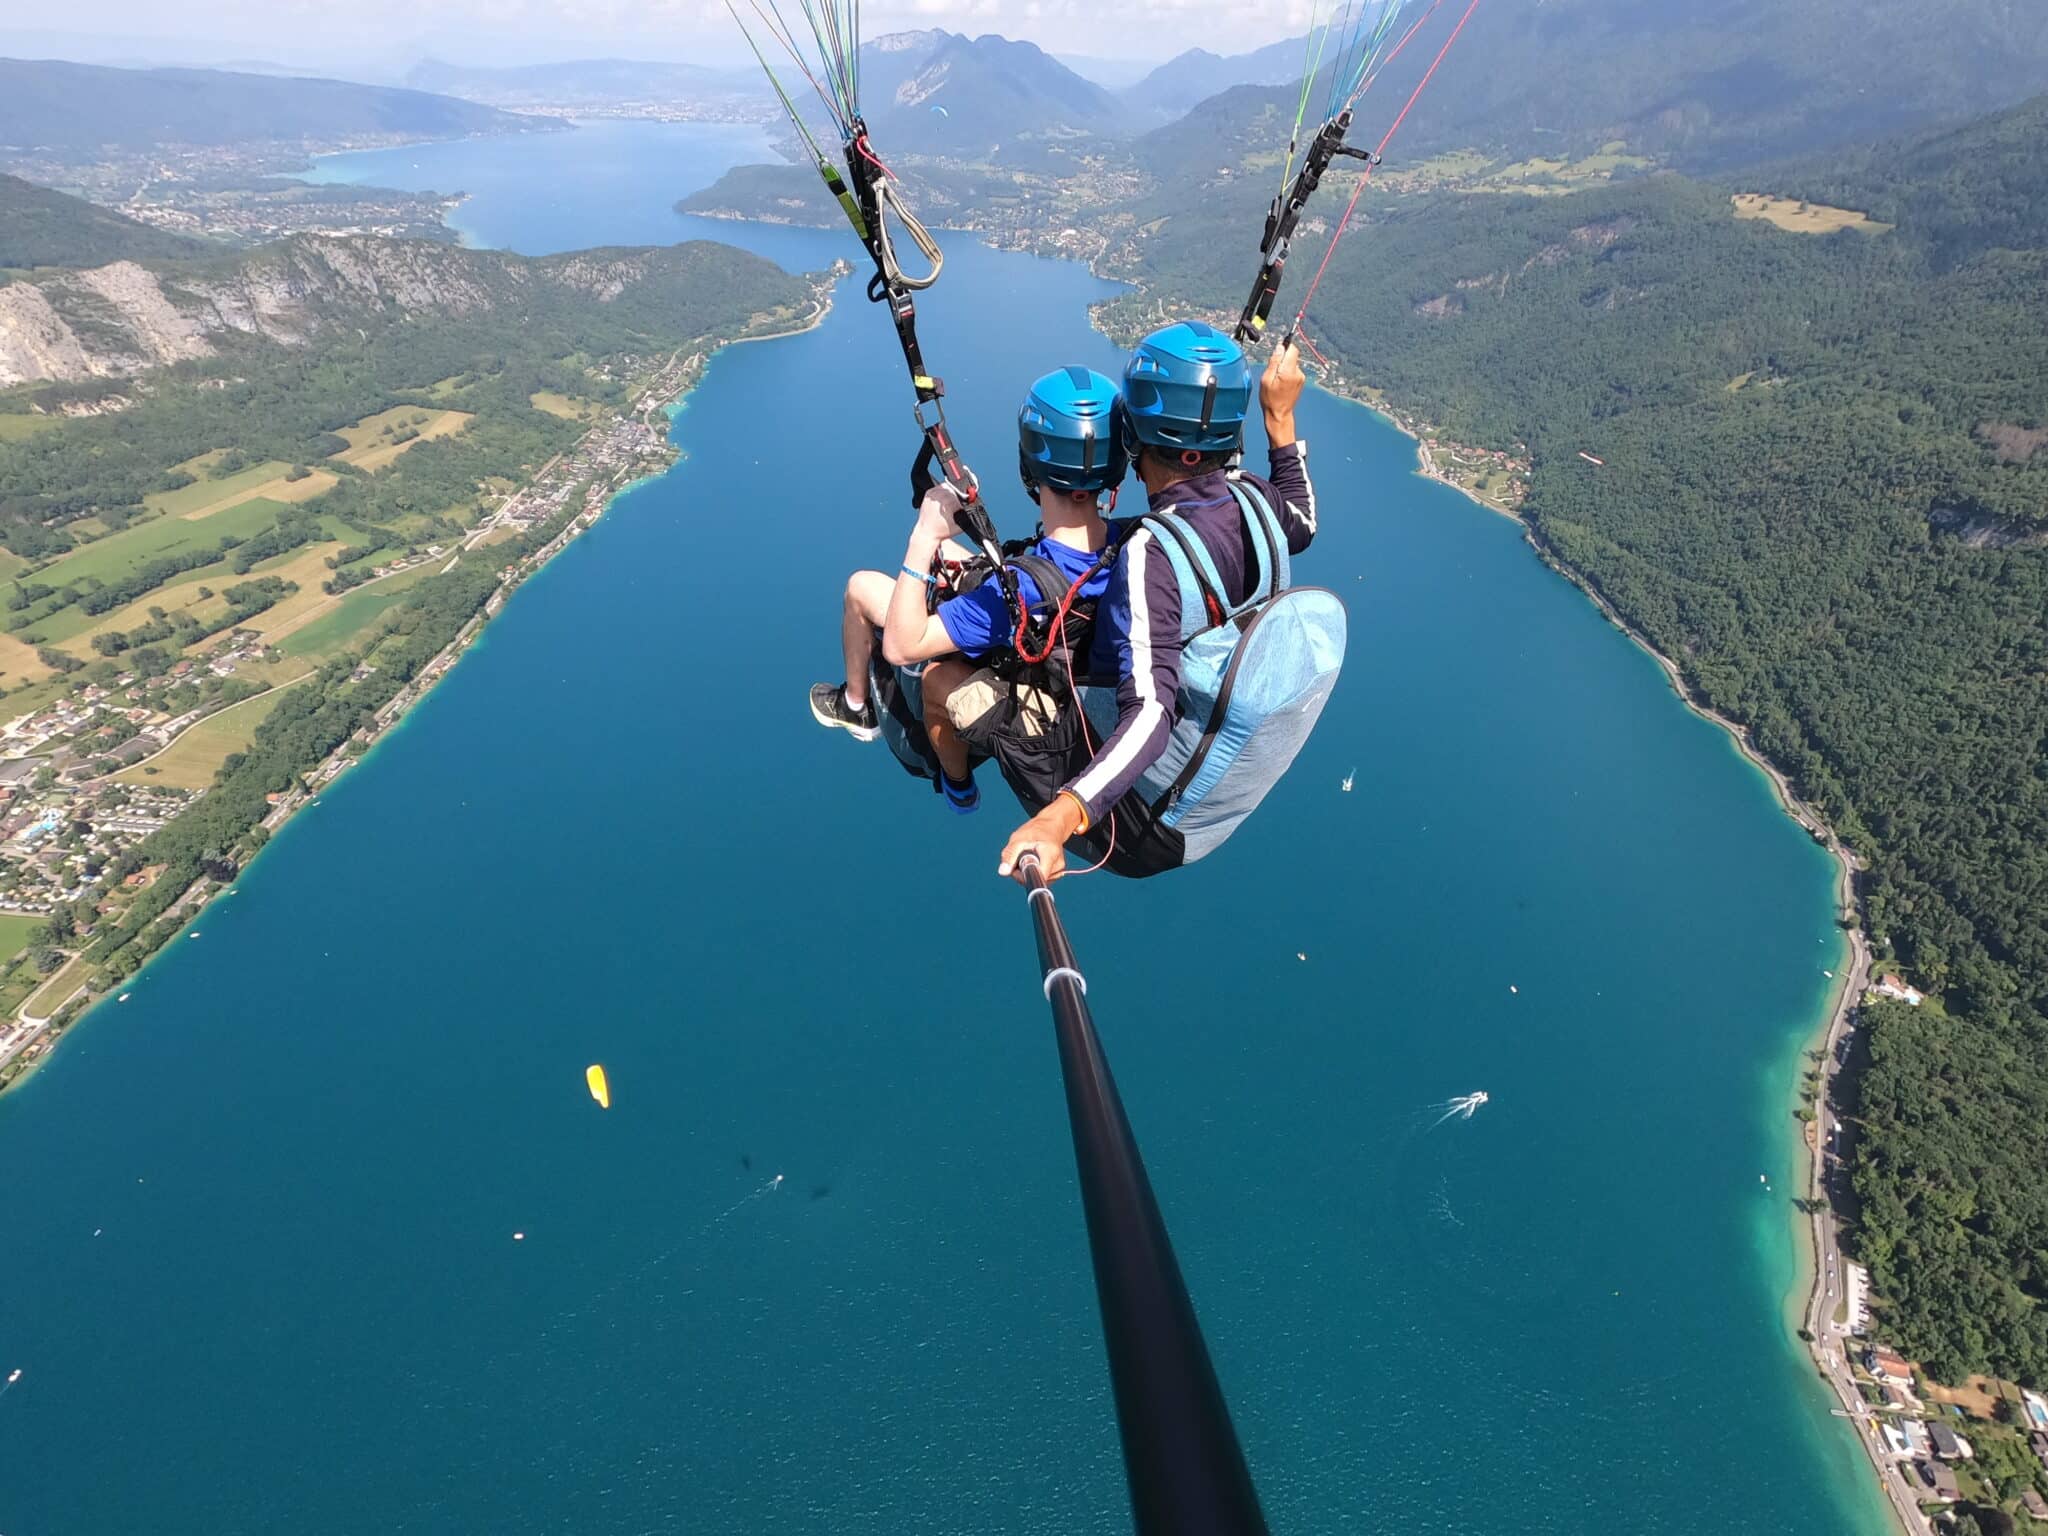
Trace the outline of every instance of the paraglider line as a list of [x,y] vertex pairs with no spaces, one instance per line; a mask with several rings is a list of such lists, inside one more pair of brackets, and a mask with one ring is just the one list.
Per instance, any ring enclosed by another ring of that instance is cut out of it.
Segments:
[[1382,140],[1362,173],[1301,304],[1292,329],[1298,334],[1308,307],[1338,245],[1350,226],[1350,218],[1376,166],[1476,10],[1480,0],[1470,0],[1465,11]]

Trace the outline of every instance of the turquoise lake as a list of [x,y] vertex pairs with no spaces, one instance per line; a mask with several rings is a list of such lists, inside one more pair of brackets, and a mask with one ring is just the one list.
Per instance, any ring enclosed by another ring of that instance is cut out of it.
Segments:
[[[722,353],[673,426],[686,460],[628,495],[516,598],[410,720],[281,833],[234,890],[0,1106],[0,1373],[0,1530],[15,1536],[116,1532],[1043,1533],[1126,1529],[1125,1500],[1059,1078],[1021,894],[992,873],[1013,816],[994,782],[978,817],[954,818],[885,756],[811,722],[805,687],[836,672],[837,595],[846,570],[901,558],[914,428],[888,322],[849,283],[819,330]],[[1827,863],[1720,732],[1684,711],[1656,667],[1529,554],[1514,525],[1414,476],[1414,446],[1363,409],[1315,394],[1303,404],[1324,532],[1296,569],[1349,603],[1351,656],[1336,698],[1296,769],[1229,847],[1196,869],[1138,886],[1094,876],[1060,888],[1096,1012],[1276,1532],[1851,1533],[1886,1530],[1873,1480],[1783,1319],[1794,1272],[1792,1082],[1839,953]],[[760,146],[746,131],[617,123],[548,138],[469,142],[326,161],[324,174],[475,193],[458,215],[469,239],[531,252],[715,234],[807,269],[858,251],[847,234],[684,221],[669,204]],[[966,451],[1016,530],[1028,515],[1009,475],[1015,400],[1054,364],[1118,365],[1085,309],[1112,289],[1077,266],[989,252],[960,238],[921,327]],[[588,1062],[608,1066],[614,1108],[599,1112],[582,1082]],[[1446,1099],[1489,1092],[1475,1118],[1434,1124]]]

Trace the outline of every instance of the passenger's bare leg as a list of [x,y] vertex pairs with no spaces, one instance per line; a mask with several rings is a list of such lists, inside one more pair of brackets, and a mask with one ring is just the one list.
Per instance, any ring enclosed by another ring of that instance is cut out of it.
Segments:
[[858,711],[866,706],[869,667],[873,655],[875,630],[883,623],[894,586],[894,579],[878,571],[867,570],[854,573],[848,580],[844,596],[842,634],[845,668],[845,693],[848,704]]
[[926,734],[945,773],[957,784],[966,781],[969,771],[969,750],[955,730],[947,706],[951,693],[973,675],[975,667],[963,658],[950,656],[929,663],[924,671],[922,694]]

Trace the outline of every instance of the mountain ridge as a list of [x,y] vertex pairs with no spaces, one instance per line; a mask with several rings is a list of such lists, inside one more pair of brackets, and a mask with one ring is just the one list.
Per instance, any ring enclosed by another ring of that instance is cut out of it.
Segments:
[[883,144],[900,138],[923,142],[942,155],[952,149],[976,155],[990,146],[1018,138],[1081,134],[1106,135],[1123,126],[1125,113],[1114,95],[1074,72],[1034,44],[987,34],[974,38],[942,32],[917,67],[895,80],[887,108],[878,109],[874,86],[890,82],[863,79],[871,128]]
[[604,305],[658,303],[665,284],[686,282],[713,265],[785,276],[769,262],[712,242],[694,241],[668,247],[609,247],[542,257],[367,236],[301,235],[236,256],[195,263],[147,266],[131,259],[0,286],[0,387],[128,377],[164,366],[213,357],[245,340],[302,347],[337,324],[380,323],[427,312],[445,315],[522,314],[524,307],[552,292],[581,295]]
[[184,68],[131,70],[58,61],[0,58],[0,147],[88,160],[109,148],[148,149],[161,145],[214,146],[254,142],[296,142],[378,136],[457,137],[489,132],[525,132],[561,127],[555,120],[512,115],[483,105],[405,88],[361,85],[341,80]]
[[760,72],[668,61],[598,58],[519,66],[468,66],[428,57],[406,72],[403,83],[409,88],[496,106],[539,106],[647,101],[668,97],[700,101],[705,97],[756,101],[766,106],[773,98]]

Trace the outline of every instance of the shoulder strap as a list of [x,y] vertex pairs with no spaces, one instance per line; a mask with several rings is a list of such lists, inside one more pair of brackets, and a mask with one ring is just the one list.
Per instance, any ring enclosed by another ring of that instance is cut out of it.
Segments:
[[1285,540],[1276,515],[1265,495],[1256,485],[1233,475],[1228,484],[1251,533],[1256,570],[1247,601],[1238,612],[1276,596],[1291,584],[1291,565]]
[[1033,552],[1021,551],[1009,558],[1008,563],[1017,570],[1029,576],[1038,594],[1038,601],[1030,607],[1033,620],[1044,620],[1064,595],[1068,585],[1067,579],[1052,561]]
[[1223,622],[1231,610],[1219,574],[1203,541],[1193,528],[1174,513],[1145,513],[1139,521],[1155,533],[1155,545],[1167,558],[1176,575],[1182,594],[1182,640]]

